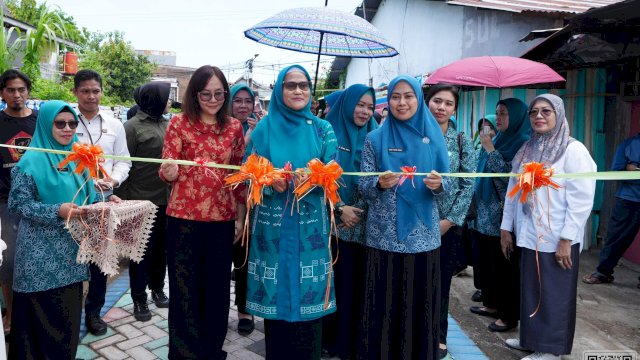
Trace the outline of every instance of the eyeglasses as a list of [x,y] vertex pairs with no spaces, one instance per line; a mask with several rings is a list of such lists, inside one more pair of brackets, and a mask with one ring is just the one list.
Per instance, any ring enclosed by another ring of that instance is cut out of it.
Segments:
[[547,108],[543,108],[543,109],[536,110],[538,109],[533,109],[529,111],[529,116],[532,117],[536,117],[540,114],[542,114],[542,116],[546,118],[550,116],[551,114],[555,112],[554,110]]
[[76,129],[79,123],[79,121],[54,121],[54,124],[56,128],[61,130],[66,128],[65,127],[68,125],[71,130]]
[[283,84],[284,88],[289,91],[295,91],[297,87],[298,88],[302,91],[308,91],[310,88],[310,82],[308,81],[299,82],[289,81],[284,81]]
[[237,98],[232,101],[233,104],[239,106],[245,104],[250,106],[254,104],[254,101],[251,99],[243,99]]
[[200,91],[202,92],[198,92],[198,96],[201,101],[209,101],[213,98],[217,101],[223,101],[225,98],[226,91],[217,91],[213,93],[212,93],[208,91]]

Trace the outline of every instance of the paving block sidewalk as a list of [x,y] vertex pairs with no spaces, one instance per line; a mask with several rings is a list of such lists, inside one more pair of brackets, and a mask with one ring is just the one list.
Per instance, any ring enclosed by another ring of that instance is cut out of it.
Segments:
[[[87,360],[91,359],[110,360],[133,359],[138,360],[168,359],[168,309],[157,308],[152,302],[149,306],[153,316],[150,321],[142,322],[136,321],[133,315],[133,304],[130,294],[128,269],[125,269],[116,280],[111,283],[108,288],[105,305],[101,314],[104,320],[109,325],[106,335],[96,336],[87,333],[84,324],[84,314],[81,332],[81,341],[76,358]],[[241,336],[236,331],[238,319],[237,314],[237,309],[234,304],[234,283],[232,282],[228,331],[223,349],[228,353],[227,360],[263,360],[265,355],[264,334],[264,324],[262,319],[256,318],[255,331],[248,336]],[[453,318],[449,317],[449,331],[448,335],[449,351],[456,360],[481,360],[488,359],[463,331]],[[165,283],[165,292],[171,297],[168,293],[168,283]]]

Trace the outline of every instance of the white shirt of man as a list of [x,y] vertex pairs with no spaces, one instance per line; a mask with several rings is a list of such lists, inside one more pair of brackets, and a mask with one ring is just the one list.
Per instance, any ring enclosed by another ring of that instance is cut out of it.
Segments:
[[[76,108],[77,113],[80,121],[76,133],[80,143],[100,145],[103,150],[105,155],[123,156],[128,157],[130,156],[127,145],[125,131],[122,123],[101,110],[96,117],[92,119],[88,119]],[[117,181],[118,186],[124,182],[127,178],[131,167],[131,161],[115,160],[107,158],[103,164],[103,167],[107,173],[113,180]]]

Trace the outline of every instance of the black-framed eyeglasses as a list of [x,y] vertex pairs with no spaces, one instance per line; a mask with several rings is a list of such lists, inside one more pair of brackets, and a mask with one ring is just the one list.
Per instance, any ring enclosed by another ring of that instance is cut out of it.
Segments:
[[212,93],[208,91],[200,91],[199,93],[198,91],[198,96],[201,101],[209,101],[213,98],[217,101],[223,101],[225,98],[226,91],[217,91],[213,93]]
[[54,121],[54,124],[56,128],[61,130],[65,128],[68,125],[71,130],[76,129],[79,123],[79,121],[64,121],[60,120],[58,121]]
[[297,87],[298,88],[302,91],[307,91],[309,90],[311,85],[309,81],[298,82],[290,81],[283,81],[283,85],[286,90],[291,91],[295,91]]
[[546,118],[550,116],[555,112],[553,109],[545,108],[541,109],[533,109],[529,111],[529,116],[532,117],[536,117],[539,115],[537,114],[542,114],[542,116]]

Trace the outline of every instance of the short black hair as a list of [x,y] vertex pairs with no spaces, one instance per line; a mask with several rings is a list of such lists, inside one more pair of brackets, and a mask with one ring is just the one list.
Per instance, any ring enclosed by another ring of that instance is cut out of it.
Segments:
[[437,84],[429,87],[426,92],[425,97],[425,101],[427,105],[428,105],[431,98],[436,94],[441,91],[447,91],[451,93],[454,97],[455,101],[455,110],[457,111],[459,103],[459,91],[458,87],[450,84],[442,83]]
[[31,81],[27,75],[17,70],[13,69],[9,69],[4,72],[0,75],[0,91],[4,90],[8,82],[15,79],[20,79],[24,81],[29,92],[31,91],[31,85],[32,85]]
[[85,69],[77,72],[74,77],[74,88],[78,88],[82,82],[92,80],[94,80],[98,82],[101,88],[103,87],[102,82],[102,78],[100,74],[93,70]]

